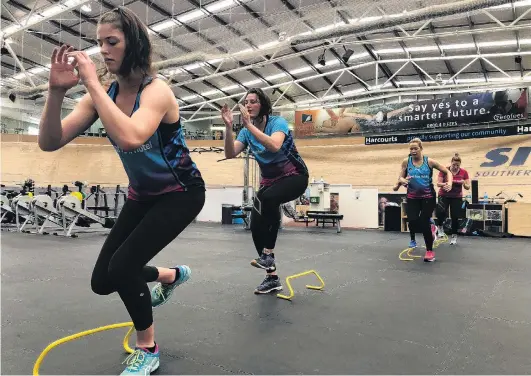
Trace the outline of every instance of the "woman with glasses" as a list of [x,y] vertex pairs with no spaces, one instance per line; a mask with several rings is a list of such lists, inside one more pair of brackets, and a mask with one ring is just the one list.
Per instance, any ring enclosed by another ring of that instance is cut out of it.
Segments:
[[307,167],[298,152],[287,122],[284,118],[272,115],[272,106],[270,100],[261,89],[253,88],[247,92],[243,105],[239,104],[243,127],[235,141],[232,134],[233,114],[229,107],[225,104],[221,111],[222,117],[226,126],[225,149],[225,155],[228,159],[237,157],[248,146],[254,155],[260,168],[261,174],[260,188],[255,197],[251,218],[251,229],[253,241],[259,257],[251,261],[251,265],[266,271],[266,277],[263,281],[255,290],[255,294],[263,294],[282,289],[282,285],[276,272],[275,255],[276,241],[281,219],[279,205],[294,200],[303,195],[308,185],[309,176]]

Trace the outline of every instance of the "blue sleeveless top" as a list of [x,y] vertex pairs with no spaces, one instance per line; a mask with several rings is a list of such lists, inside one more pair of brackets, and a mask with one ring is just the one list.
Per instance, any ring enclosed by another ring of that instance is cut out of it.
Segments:
[[[190,156],[190,152],[186,144],[183,134],[180,118],[177,122],[171,124],[161,123],[153,135],[140,147],[132,151],[125,151],[117,146],[115,142],[108,136],[111,143],[120,157],[129,180],[128,198],[137,201],[146,200],[168,192],[183,191],[188,191],[192,189],[205,189],[203,180],[200,172]],[[144,80],[139,89],[131,116],[139,107],[140,97],[143,90],[154,78],[147,76]],[[118,82],[114,80],[107,92],[115,103],[119,88]]]
[[407,176],[411,177],[408,184],[407,191],[407,198],[430,198],[435,197],[435,192],[432,181],[433,170],[428,163],[428,157],[424,155],[422,164],[419,168],[413,164],[412,157],[409,155],[407,167]]

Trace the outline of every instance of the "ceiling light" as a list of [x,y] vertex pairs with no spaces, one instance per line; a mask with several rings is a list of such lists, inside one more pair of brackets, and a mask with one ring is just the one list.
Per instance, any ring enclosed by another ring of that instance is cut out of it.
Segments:
[[80,8],[82,12],[88,13],[92,11],[92,9],[90,3],[88,3],[84,5]]

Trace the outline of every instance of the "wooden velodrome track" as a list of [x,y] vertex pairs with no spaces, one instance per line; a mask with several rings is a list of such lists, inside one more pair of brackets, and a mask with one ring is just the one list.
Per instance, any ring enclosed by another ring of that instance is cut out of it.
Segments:
[[[1,142],[1,183],[11,185],[21,183],[27,178],[33,178],[38,186],[71,184],[77,180],[85,181],[90,185],[99,184],[103,186],[127,185],[127,178],[116,153],[106,138],[79,138],[59,151],[49,153],[41,151],[38,147],[35,136],[3,135]],[[366,146],[362,137],[339,138],[323,139],[298,139],[297,145],[310,170],[310,175],[318,178],[323,177],[327,182],[335,184],[350,184],[357,187],[375,187],[384,192],[389,192],[398,175],[400,162],[408,153],[407,144]],[[459,152],[463,159],[463,167],[469,171],[471,178],[479,179],[479,192],[481,196],[485,191],[491,196],[503,190],[509,193],[520,192],[524,197],[523,201],[531,201],[531,154],[523,165],[510,166],[518,148],[526,148],[519,152],[531,151],[531,135],[505,137],[424,143],[425,153],[431,157],[448,164],[454,153]],[[209,186],[242,186],[242,160],[215,162],[224,156],[220,153],[193,153],[193,157]],[[509,159],[504,163],[494,167],[480,166],[485,162],[490,162],[485,153],[498,148],[508,148],[504,153]],[[223,146],[223,141],[188,140],[187,144],[192,149],[196,147]]]

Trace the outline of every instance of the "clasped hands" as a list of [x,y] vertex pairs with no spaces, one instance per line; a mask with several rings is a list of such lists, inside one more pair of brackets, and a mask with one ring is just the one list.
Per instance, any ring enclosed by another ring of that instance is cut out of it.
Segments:
[[[233,119],[233,112],[226,103],[221,110],[221,115],[224,122],[227,127],[232,127]],[[253,124],[249,113],[244,105],[238,104],[243,125],[247,128]],[[265,115],[262,120],[265,121]]]

